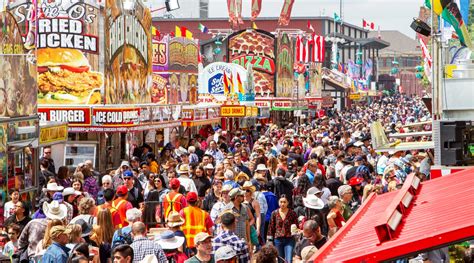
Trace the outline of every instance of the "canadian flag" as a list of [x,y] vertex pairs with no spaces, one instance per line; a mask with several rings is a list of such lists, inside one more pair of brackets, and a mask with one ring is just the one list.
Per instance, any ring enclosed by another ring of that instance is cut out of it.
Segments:
[[325,40],[324,36],[317,35],[313,34],[312,37],[311,42],[313,47],[312,48],[312,62],[320,62],[320,63],[324,62],[325,54]]
[[368,22],[367,20],[363,19],[363,28],[366,29],[375,30],[375,23],[373,22]]
[[296,40],[296,62],[305,62],[305,63],[309,62],[309,41],[304,41],[303,37],[302,36],[298,36]]

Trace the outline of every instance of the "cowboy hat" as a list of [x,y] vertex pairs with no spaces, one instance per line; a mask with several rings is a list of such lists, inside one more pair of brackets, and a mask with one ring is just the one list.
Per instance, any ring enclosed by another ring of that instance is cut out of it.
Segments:
[[46,190],[49,191],[54,192],[58,192],[63,190],[64,188],[63,186],[59,186],[58,184],[54,182],[55,183],[48,183],[47,186]]
[[47,218],[52,220],[56,219],[63,220],[67,215],[67,209],[66,205],[62,204],[61,204],[57,201],[53,201],[50,203],[45,202],[43,205],[43,211]]
[[189,166],[186,164],[182,164],[179,168],[177,172],[179,173],[177,174],[188,174],[189,172]]
[[183,218],[181,217],[179,213],[175,211],[171,211],[168,216],[167,219],[167,225],[170,227],[174,227],[183,225],[185,222]]
[[246,173],[242,172],[240,172],[236,177],[235,175],[234,181],[240,181],[238,180],[243,178],[246,180],[244,181],[249,181],[250,178],[249,177]]
[[311,209],[321,209],[324,207],[324,203],[321,199],[314,195],[309,195],[308,197],[304,198],[303,199],[304,206]]
[[214,170],[214,165],[213,167],[212,163],[208,163],[204,168],[204,169],[209,170]]
[[265,164],[258,164],[255,171],[267,171],[268,169]]
[[173,231],[169,230],[165,230],[167,231],[162,232],[159,237],[159,243],[164,250],[173,250],[178,248],[182,246],[185,240],[185,238],[180,236],[176,236]]
[[252,193],[256,191],[256,187],[253,185],[251,181],[247,181],[243,184],[242,189],[245,190],[251,190],[252,192]]

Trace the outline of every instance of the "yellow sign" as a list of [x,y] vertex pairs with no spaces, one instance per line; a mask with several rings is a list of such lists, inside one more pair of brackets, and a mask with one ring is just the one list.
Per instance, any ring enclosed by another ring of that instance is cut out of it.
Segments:
[[221,109],[221,117],[245,117],[246,115],[246,107],[244,106],[222,106]]
[[49,144],[55,142],[63,141],[67,140],[68,134],[68,129],[67,125],[58,125],[60,126],[56,126],[40,128],[40,136],[39,141],[40,145]]
[[349,95],[349,99],[354,100],[360,100],[361,98],[361,94],[359,93],[354,93]]
[[256,107],[252,107],[252,117],[257,117],[258,115],[258,108]]

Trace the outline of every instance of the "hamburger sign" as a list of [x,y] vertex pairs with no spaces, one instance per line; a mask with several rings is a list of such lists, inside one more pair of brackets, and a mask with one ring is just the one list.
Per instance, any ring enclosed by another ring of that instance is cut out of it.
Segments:
[[100,13],[97,1],[72,1],[49,0],[40,2],[37,14],[37,32],[36,37],[38,80],[38,100],[40,104],[97,104],[102,102],[101,95],[104,79],[103,74],[99,72],[99,42],[98,38]]

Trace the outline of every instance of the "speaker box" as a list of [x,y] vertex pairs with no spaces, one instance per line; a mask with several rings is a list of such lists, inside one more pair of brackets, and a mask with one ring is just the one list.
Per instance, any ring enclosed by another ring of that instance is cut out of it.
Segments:
[[469,145],[472,140],[471,135],[472,123],[469,121],[440,121],[438,126],[436,130],[439,132],[439,143],[436,145],[438,146],[436,150],[439,151],[439,161],[441,165],[465,165],[472,162],[472,156],[469,150]]
[[425,36],[430,36],[431,34],[431,28],[428,24],[423,21],[419,19],[414,19],[410,27],[415,31]]

